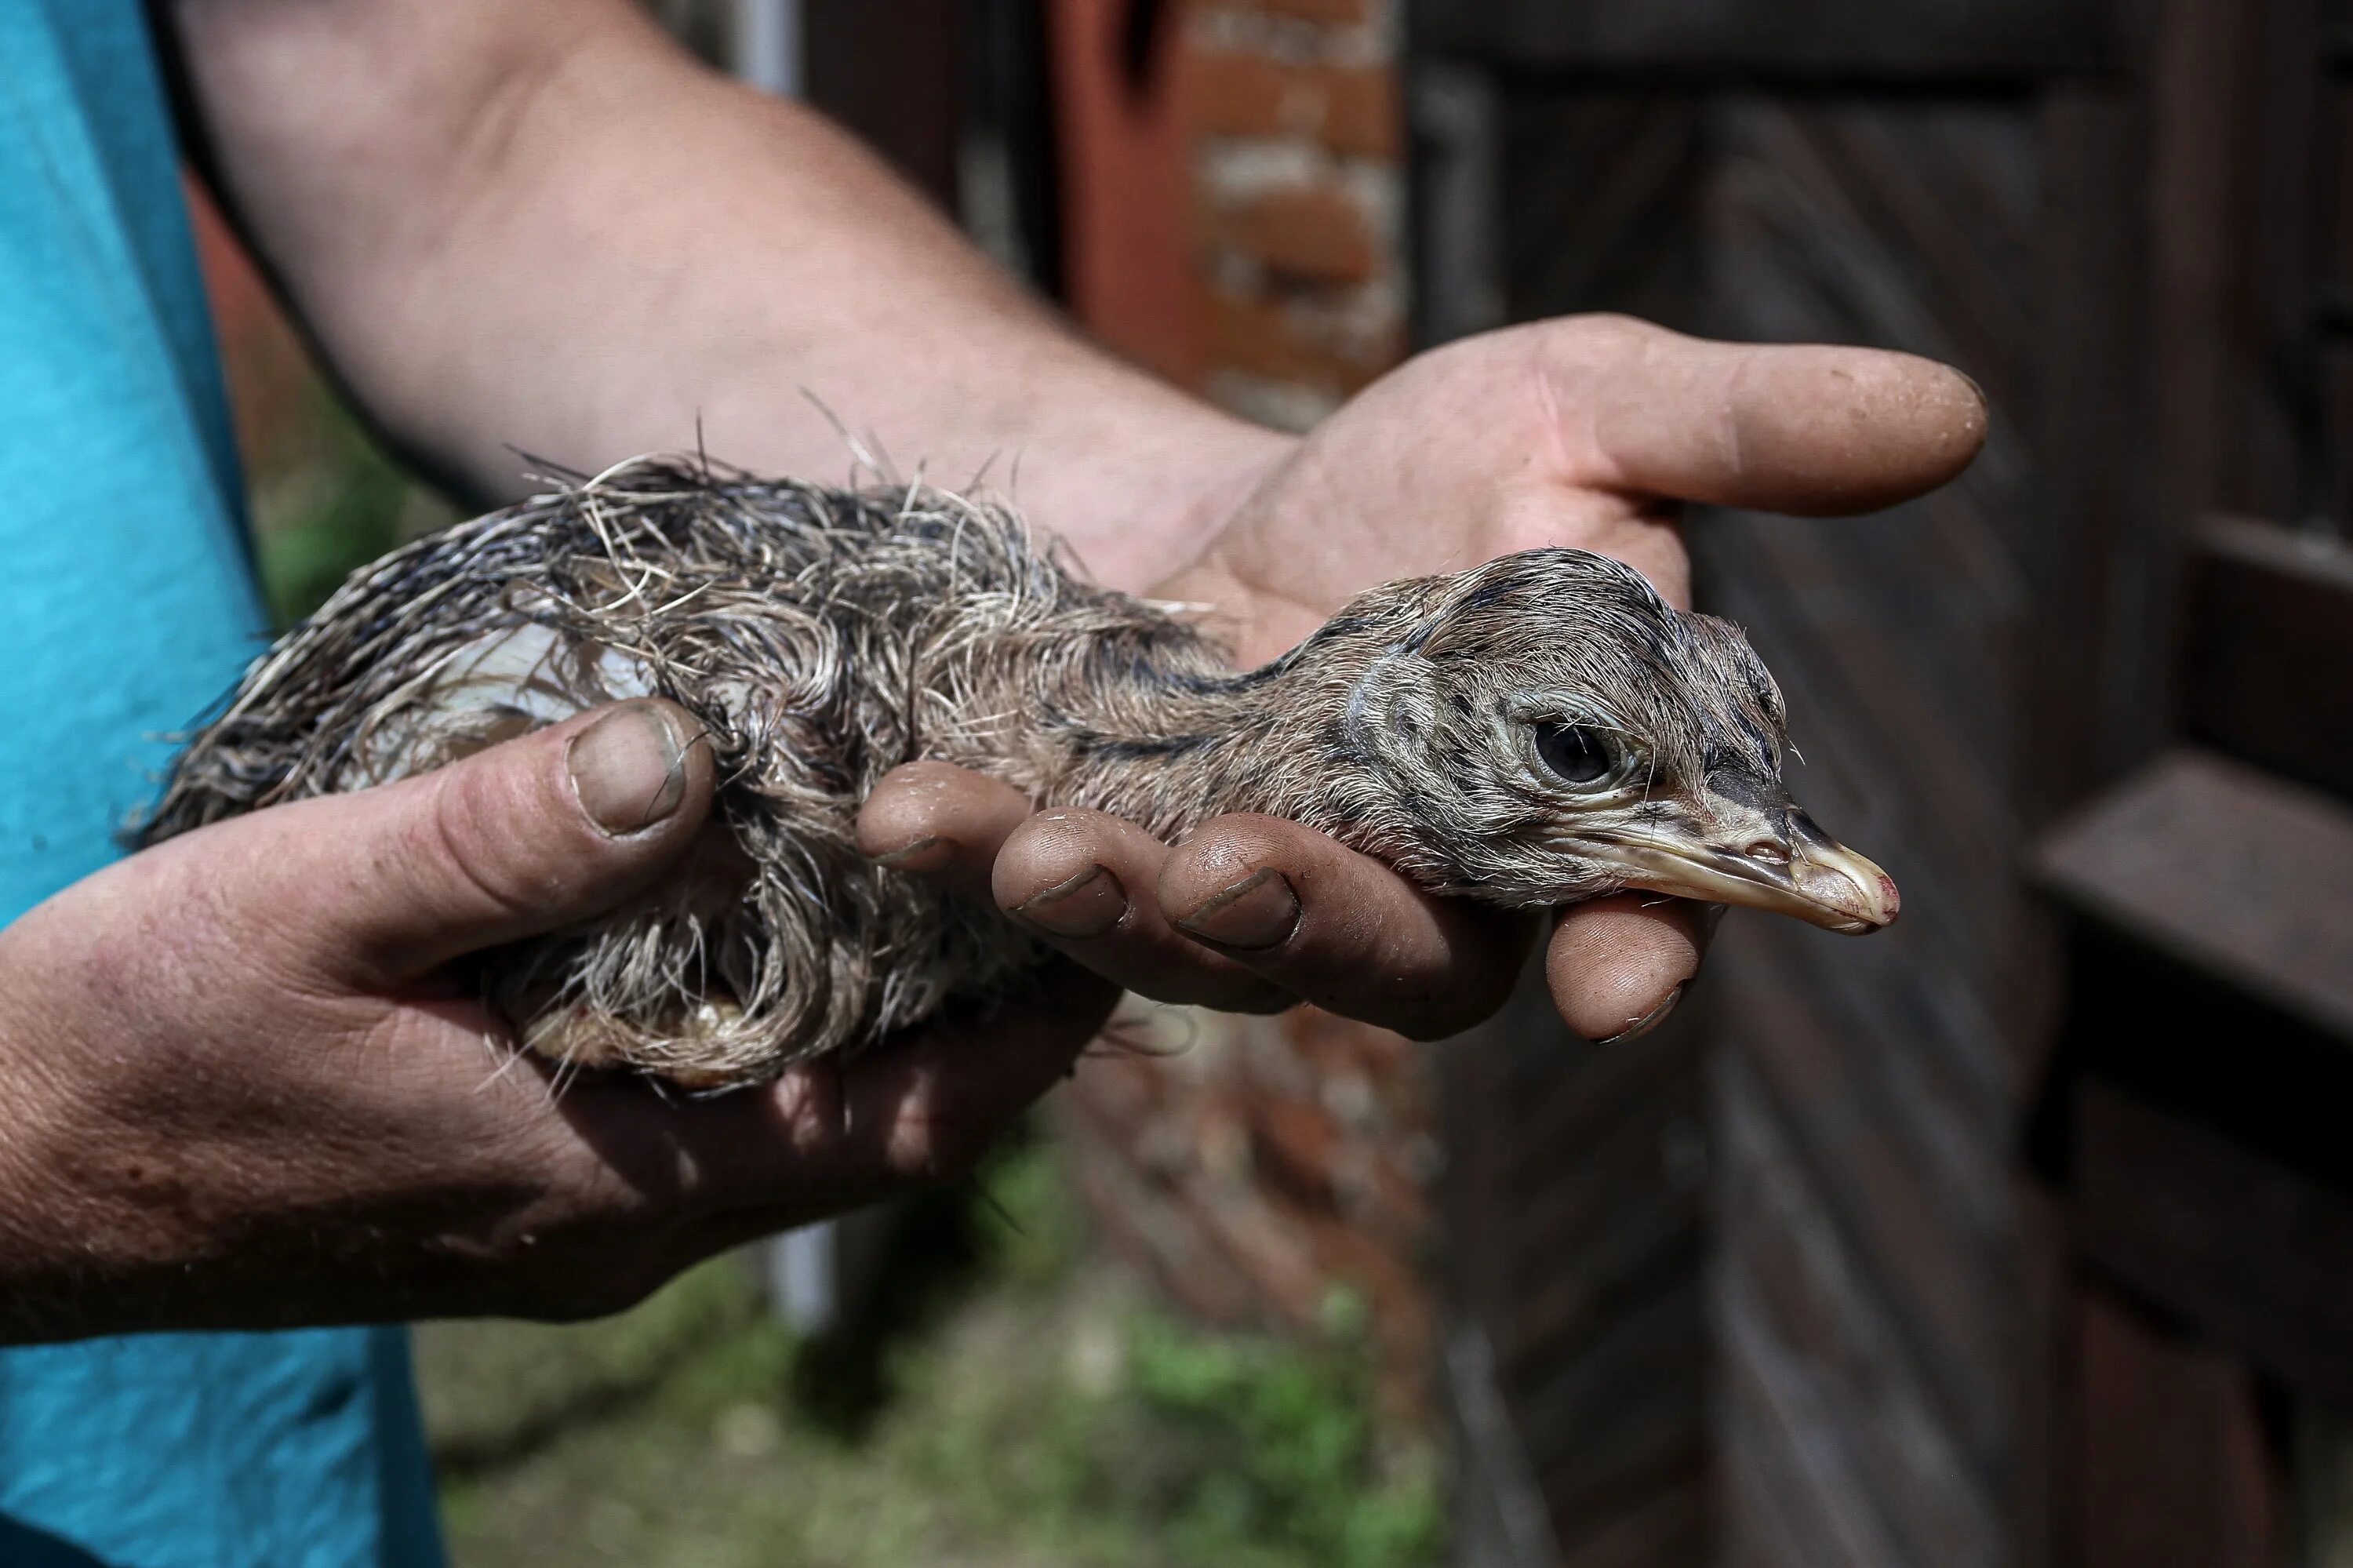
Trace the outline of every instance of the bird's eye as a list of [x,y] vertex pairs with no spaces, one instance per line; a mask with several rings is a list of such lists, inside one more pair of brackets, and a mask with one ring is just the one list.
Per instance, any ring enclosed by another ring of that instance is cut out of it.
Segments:
[[1538,755],[1547,768],[1566,782],[1590,786],[1607,777],[1615,768],[1615,754],[1607,739],[1585,726],[1554,722],[1535,726],[1535,742]]

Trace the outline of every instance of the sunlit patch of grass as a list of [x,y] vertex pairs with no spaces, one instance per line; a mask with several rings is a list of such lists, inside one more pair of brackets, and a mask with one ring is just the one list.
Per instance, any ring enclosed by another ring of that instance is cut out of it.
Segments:
[[252,475],[256,558],[264,596],[274,623],[282,629],[309,614],[353,571],[410,538],[453,520],[456,513],[387,456],[339,403],[321,389],[309,399],[299,440],[289,437],[276,468]]

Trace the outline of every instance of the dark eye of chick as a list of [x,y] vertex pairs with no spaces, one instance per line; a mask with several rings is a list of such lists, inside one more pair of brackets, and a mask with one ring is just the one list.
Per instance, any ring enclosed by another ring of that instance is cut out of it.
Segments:
[[1582,785],[1596,783],[1612,771],[1616,758],[1608,740],[1587,726],[1556,722],[1539,724],[1535,727],[1537,754],[1548,768],[1567,783]]

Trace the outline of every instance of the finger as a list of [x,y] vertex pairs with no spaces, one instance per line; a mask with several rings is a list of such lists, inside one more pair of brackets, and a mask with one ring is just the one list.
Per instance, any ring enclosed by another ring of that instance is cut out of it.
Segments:
[[1495,1012],[1508,993],[1534,936],[1534,920],[1425,895],[1390,869],[1317,832],[1278,818],[1238,814],[1215,819],[1166,857],[1155,891],[1163,914],[1184,935],[1326,1010],[1427,1039],[1455,1033]]
[[1046,1091],[1071,1072],[1079,1054],[1102,1029],[1118,998],[1117,988],[1067,963],[1058,965],[993,1012],[937,1019],[902,1039],[849,1061],[837,1057],[791,1069],[773,1086],[684,1109],[697,1118],[692,1143],[705,1199],[718,1239],[762,1234],[878,1200],[904,1188],[948,1180],[965,1171]]
[[1557,1010],[1572,1029],[1596,1042],[1619,1042],[1636,1038],[1662,1022],[1678,1005],[1696,971],[1722,906],[1629,892],[1564,910],[1546,949],[1546,980]]
[[1030,802],[1018,789],[987,776],[941,762],[924,761],[902,766],[886,774],[861,808],[855,831],[860,851],[889,869],[936,878],[959,894],[983,903],[988,902],[992,867],[1003,842],[1031,813]]
[[460,955],[589,918],[649,885],[687,848],[708,814],[713,783],[712,752],[701,725],[682,708],[644,699],[613,705],[490,748],[425,775],[344,796],[297,802],[225,824],[212,842],[249,864],[262,880],[253,904],[278,939],[298,941],[336,975],[364,983],[412,979]]
[[1008,837],[996,862],[992,891],[1000,910],[1100,976],[1155,1000],[1240,1012],[1279,1012],[1298,999],[1234,960],[1179,934],[1168,924],[1154,894],[1169,848],[1138,826],[1098,811],[1058,809],[1031,818]]
[[1728,344],[1692,338],[1628,318],[1574,318],[1526,330],[1550,334],[1541,357],[1567,410],[1561,436],[1597,468],[1599,483],[1640,494],[1808,515],[1853,514],[1880,509],[1936,489],[1965,470],[1985,441],[1989,413],[1980,389],[1957,370],[1910,355],[1857,347]]

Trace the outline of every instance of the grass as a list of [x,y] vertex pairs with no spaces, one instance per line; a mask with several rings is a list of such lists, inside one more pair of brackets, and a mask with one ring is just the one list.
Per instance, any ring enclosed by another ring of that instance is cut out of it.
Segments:
[[994,1208],[965,1191],[922,1205],[856,1332],[799,1341],[765,1314],[753,1272],[735,1258],[704,1265],[632,1312],[584,1327],[443,1324],[419,1330],[421,1383],[444,1481],[444,1516],[458,1568],[562,1562],[702,1568],[758,1564],[1135,1564],[1149,1568],[1404,1568],[1437,1560],[1442,1520],[1429,1454],[1386,1451],[1368,1421],[1368,1373],[1354,1314],[1342,1309],[1323,1342],[1305,1346],[1206,1331],[1176,1321],[1091,1250],[1048,1152],[1032,1145],[997,1160],[983,1175]]
[[296,402],[301,429],[281,434],[270,461],[253,462],[253,525],[261,588],[275,625],[287,627],[314,609],[349,573],[405,542],[456,518],[448,504],[415,482],[323,388]]

